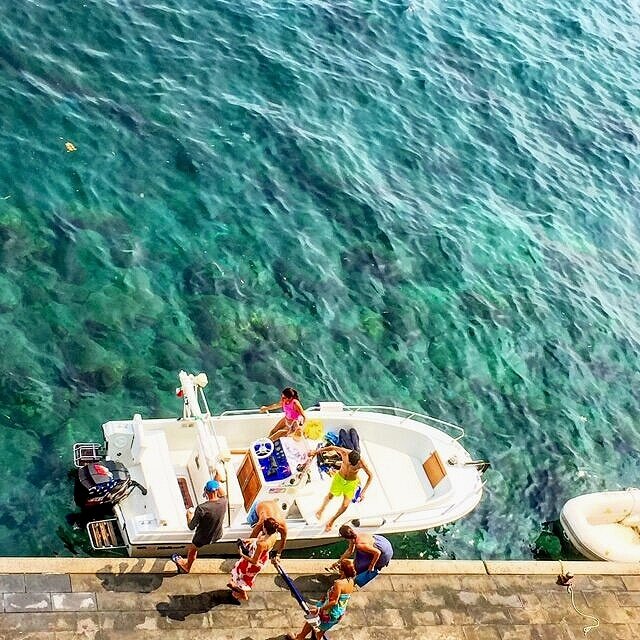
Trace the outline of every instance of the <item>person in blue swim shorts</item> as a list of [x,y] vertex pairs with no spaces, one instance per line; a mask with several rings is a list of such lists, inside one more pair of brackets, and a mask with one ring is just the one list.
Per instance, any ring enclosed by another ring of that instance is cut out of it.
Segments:
[[354,554],[354,563],[356,572],[355,583],[358,587],[362,588],[377,576],[381,570],[388,565],[393,555],[393,549],[391,543],[383,536],[376,534],[357,533],[350,525],[342,525],[339,530],[340,536],[348,541],[349,545],[338,561],[350,558]]

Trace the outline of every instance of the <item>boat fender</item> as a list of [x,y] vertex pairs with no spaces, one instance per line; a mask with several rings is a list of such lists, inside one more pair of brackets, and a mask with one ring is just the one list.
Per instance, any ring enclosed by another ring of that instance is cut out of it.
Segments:
[[373,517],[371,518],[357,518],[351,520],[351,524],[355,527],[360,528],[377,528],[382,527],[385,523],[387,519],[380,517]]

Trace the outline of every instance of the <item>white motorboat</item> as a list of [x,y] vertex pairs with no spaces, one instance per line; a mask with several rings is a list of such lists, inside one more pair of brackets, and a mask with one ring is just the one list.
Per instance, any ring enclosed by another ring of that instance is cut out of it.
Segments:
[[[191,375],[181,371],[178,394],[184,400],[183,415],[172,419],[144,419],[137,413],[132,419],[107,422],[102,426],[105,444],[79,443],[74,446],[74,458],[83,482],[76,484],[76,500],[85,506],[111,503],[113,516],[92,521],[87,524],[91,542],[95,550],[125,547],[131,556],[162,556],[183,552],[194,534],[187,528],[186,509],[200,502],[204,484],[216,474],[223,479],[229,503],[223,538],[200,552],[214,554],[235,552],[235,540],[248,536],[247,514],[254,503],[267,499],[277,499],[288,524],[288,548],[301,548],[326,544],[337,539],[337,530],[344,521],[380,534],[423,530],[459,520],[477,506],[483,491],[482,473],[489,463],[474,461],[460,443],[465,431],[461,427],[414,412],[387,407],[348,407],[339,402],[322,402],[307,411],[306,433],[317,436],[319,440],[283,438],[273,443],[264,437],[282,414],[260,413],[258,409],[227,411],[219,415],[211,415],[204,394],[205,374]],[[321,523],[315,515],[332,481],[328,474],[323,472],[315,461],[307,463],[309,451],[324,443],[321,433],[334,432],[355,428],[359,434],[361,455],[373,472],[373,480],[363,501],[352,503],[330,532],[325,532],[325,522],[339,507],[339,500],[331,501]]]
[[568,500],[561,511],[560,520],[566,537],[580,553],[591,560],[625,562],[640,562],[640,489],[629,489],[624,491],[599,492],[581,495]]

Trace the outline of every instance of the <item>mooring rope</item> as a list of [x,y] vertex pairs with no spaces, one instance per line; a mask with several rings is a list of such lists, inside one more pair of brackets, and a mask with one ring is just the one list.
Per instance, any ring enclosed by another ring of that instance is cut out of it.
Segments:
[[565,573],[563,568],[562,561],[560,561],[561,573],[557,579],[557,584],[566,587],[571,599],[571,603],[574,611],[583,617],[593,620],[595,623],[584,627],[583,632],[585,636],[590,632],[600,626],[600,620],[596,616],[582,612],[575,604],[575,594],[572,583],[573,575],[569,573]]
[[583,632],[585,636],[590,632],[600,626],[600,620],[596,616],[589,614],[583,612],[578,609],[575,603],[575,594],[573,588],[570,583],[567,587],[567,591],[570,595],[573,608],[578,614],[585,618],[591,619],[595,621],[595,624],[588,625],[583,628]]

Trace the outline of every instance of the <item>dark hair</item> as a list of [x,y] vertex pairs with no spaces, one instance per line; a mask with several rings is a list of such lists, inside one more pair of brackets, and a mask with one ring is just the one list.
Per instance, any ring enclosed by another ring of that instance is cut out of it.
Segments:
[[270,517],[264,520],[263,525],[263,529],[267,534],[271,535],[277,532],[279,528],[277,522],[274,518]]
[[351,578],[355,577],[356,573],[354,564],[352,560],[348,559],[342,559],[339,566],[341,573],[343,573],[346,578]]
[[355,450],[351,450],[348,456],[349,463],[352,465],[357,465],[361,458],[361,456],[359,452]]
[[355,538],[356,536],[355,532],[353,530],[349,525],[343,524],[339,529],[339,535],[344,538],[350,540]]
[[284,388],[281,395],[288,399],[292,399],[299,400],[299,396],[297,390],[293,388],[289,387],[285,387],[287,388]]

